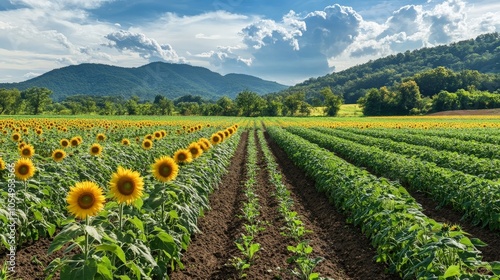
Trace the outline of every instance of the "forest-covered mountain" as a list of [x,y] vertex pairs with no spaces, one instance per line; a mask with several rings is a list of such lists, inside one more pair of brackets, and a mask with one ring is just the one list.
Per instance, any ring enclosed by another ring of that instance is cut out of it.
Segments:
[[360,97],[365,95],[367,89],[393,85],[420,72],[443,66],[454,71],[471,70],[476,70],[482,73],[500,73],[500,33],[491,33],[478,36],[477,38],[430,48],[424,48],[382,58],[338,72],[315,78],[311,78],[279,93],[284,95],[299,91],[305,92],[308,100],[315,100],[323,88],[330,87],[334,93],[343,95],[346,103],[355,103]]
[[175,64],[159,62],[155,62],[136,68],[126,68],[100,64],[84,64],[69,66],[53,70],[32,79],[18,83],[0,84],[0,88],[15,88],[22,90],[32,87],[44,87],[53,91],[52,99],[56,101],[63,100],[66,96],[79,95],[108,96],[116,96],[127,98],[136,95],[142,100],[153,100],[156,95],[160,94],[170,99],[174,99],[186,95],[201,95],[205,100],[217,99],[223,96],[234,98],[240,91],[249,90],[261,94],[280,91],[288,87],[275,82],[266,81],[256,77],[242,74],[228,74],[224,76],[202,67],[198,67],[185,64]]

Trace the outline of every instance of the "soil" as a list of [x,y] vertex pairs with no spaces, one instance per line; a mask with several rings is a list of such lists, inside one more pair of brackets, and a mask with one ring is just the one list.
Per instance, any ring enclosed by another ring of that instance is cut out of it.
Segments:
[[[32,243],[23,245],[23,247],[16,252],[15,265],[14,269],[15,273],[10,275],[10,279],[37,280],[41,280],[45,279],[44,270],[53,259],[63,257],[64,248],[55,252],[49,256],[47,253],[52,240],[51,238],[44,238]],[[3,264],[7,257],[3,253],[0,259],[0,264]],[[59,279],[58,273],[53,279]]]
[[[386,267],[374,261],[376,252],[371,246],[369,240],[362,234],[360,229],[346,223],[346,217],[336,211],[324,194],[317,192],[314,186],[314,181],[309,178],[297,167],[290,162],[283,151],[267,137],[271,149],[277,160],[284,182],[290,191],[294,202],[294,209],[301,218],[306,228],[313,231],[307,236],[313,249],[313,254],[324,259],[315,269],[323,277],[334,279],[400,279],[399,277],[385,273]],[[171,279],[238,279],[237,271],[230,265],[231,257],[240,256],[234,242],[243,231],[243,221],[237,217],[245,200],[241,188],[245,181],[245,149],[248,135],[243,135],[229,171],[219,189],[210,196],[211,210],[198,221],[202,234],[196,234],[184,255],[182,261],[187,267],[183,270],[177,270],[171,274]],[[256,191],[259,196],[260,210],[265,229],[255,239],[262,247],[247,273],[247,279],[297,279],[289,272],[292,268],[285,260],[291,256],[286,247],[297,243],[279,233],[284,223],[277,210],[278,203],[272,195],[275,187],[270,183],[261,149],[259,147],[258,156],[259,171]]]

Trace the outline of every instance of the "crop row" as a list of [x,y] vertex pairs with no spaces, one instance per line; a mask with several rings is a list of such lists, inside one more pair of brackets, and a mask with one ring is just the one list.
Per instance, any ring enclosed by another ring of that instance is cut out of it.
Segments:
[[364,145],[377,147],[383,150],[401,154],[410,157],[416,157],[422,160],[435,163],[439,166],[460,171],[483,178],[492,179],[496,179],[500,178],[500,160],[480,158],[470,155],[459,154],[455,152],[434,149],[430,147],[410,144],[403,142],[399,142],[384,138],[380,138],[358,134],[337,129],[319,128],[315,128],[319,132],[353,141]]
[[[406,191],[402,186],[374,176],[350,164],[303,138],[277,127],[268,126],[268,132],[273,139],[288,154],[289,158],[315,180],[318,189],[326,193],[337,208],[347,214],[352,222],[360,227],[371,238],[373,246],[377,249],[377,260],[388,263],[391,271],[397,273],[405,279],[434,279],[450,277],[481,279],[499,279],[481,272],[494,270],[498,274],[499,263],[491,264],[481,261],[481,254],[474,245],[482,244],[479,240],[469,238],[458,227],[441,224],[429,218],[422,213],[421,207]],[[314,131],[303,130],[308,134]]]
[[274,195],[279,203],[278,209],[279,213],[285,221],[285,226],[280,234],[291,237],[297,242],[295,246],[290,245],[286,248],[294,254],[287,261],[290,263],[294,263],[296,267],[291,272],[300,279],[315,280],[320,279],[320,274],[314,271],[315,267],[324,259],[320,257],[313,257],[313,250],[306,235],[312,231],[307,230],[305,226],[297,212],[293,210],[294,202],[289,191],[282,180],[282,174],[278,170],[278,166],[269,148],[263,132],[260,128],[257,132],[258,140],[266,162],[266,168],[269,175],[270,181],[275,187]]
[[439,167],[434,164],[414,158],[406,157],[396,153],[384,151],[376,147],[359,144],[345,139],[298,127],[291,127],[287,130],[323,147],[328,149],[356,165],[367,167],[374,173],[394,180],[398,180],[414,189],[429,193],[431,197],[443,205],[447,204],[464,213],[464,216],[472,219],[473,223],[488,226],[492,229],[500,229],[500,193],[498,193],[499,183],[448,169]]
[[490,158],[500,159],[500,146],[487,143],[478,143],[474,141],[466,141],[457,139],[445,138],[433,136],[414,134],[409,134],[395,129],[391,130],[386,129],[382,130],[363,129],[343,128],[338,128],[338,129],[355,133],[372,136],[380,138],[388,138],[400,142],[405,142],[410,144],[428,146],[440,150],[445,150],[457,152],[463,154],[474,155],[481,158]]
[[425,135],[442,137],[447,138],[454,138],[467,141],[474,141],[494,144],[499,146],[500,142],[500,135],[494,133],[499,133],[492,130],[487,130],[483,129],[467,129],[463,130],[451,129],[440,129],[438,130],[434,129],[430,130],[426,130],[418,129],[420,130],[410,129],[399,129],[404,133],[418,134]]

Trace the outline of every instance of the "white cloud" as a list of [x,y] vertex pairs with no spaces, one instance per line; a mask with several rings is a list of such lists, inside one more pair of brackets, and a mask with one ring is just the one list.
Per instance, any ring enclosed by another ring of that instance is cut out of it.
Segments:
[[378,9],[394,9],[393,13],[386,18],[371,16],[376,20],[366,20],[354,9],[339,5],[328,6],[322,10],[299,14],[292,10],[276,21],[262,16],[237,14],[228,9],[187,16],[170,13],[137,24],[110,22],[101,21],[90,14],[92,10],[114,0],[9,0],[17,8],[0,12],[0,81],[22,81],[26,73],[41,73],[66,65],[87,62],[111,64],[128,67],[139,66],[151,61],[188,62],[193,65],[202,66],[222,73],[237,72],[250,74],[288,84],[293,84],[315,76],[320,76],[383,56],[427,46],[433,46],[475,37],[481,33],[500,31],[500,5],[496,0],[467,1],[463,0],[433,0],[421,5],[411,5],[396,7],[396,1],[384,1],[387,5],[368,5],[362,14],[377,13]]
[[137,53],[141,57],[151,62],[158,61],[162,61],[178,63],[185,63],[186,61],[184,57],[179,57],[174,49],[168,44],[160,45],[155,39],[149,38],[144,34],[140,33],[136,33],[120,30],[120,31],[111,33],[105,36],[105,37],[112,42],[107,45],[110,47],[115,48],[121,51],[128,51]]

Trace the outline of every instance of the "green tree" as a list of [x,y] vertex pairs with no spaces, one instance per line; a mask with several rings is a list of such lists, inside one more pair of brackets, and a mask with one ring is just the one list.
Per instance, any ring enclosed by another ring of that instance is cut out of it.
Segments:
[[0,89],[0,114],[5,114],[3,113],[11,114],[15,114],[20,106],[21,100],[21,93],[19,90],[15,89]]
[[323,95],[325,102],[324,100],[324,104],[326,107],[324,110],[327,116],[336,116],[340,108],[343,103],[343,98],[340,96],[333,93],[330,87],[325,87],[319,92]]
[[305,99],[305,92],[301,91],[299,91],[291,94],[285,97],[283,102],[285,114],[288,115],[294,116],[304,105]]
[[236,105],[239,110],[243,116],[257,116],[261,115],[262,110],[264,109],[266,104],[265,100],[256,93],[246,90],[239,93],[235,99]]
[[215,103],[220,107],[220,111],[219,114],[225,116],[229,116],[236,115],[237,113],[234,102],[229,97],[225,96],[223,97],[222,97]]
[[50,97],[53,93],[52,91],[46,88],[32,87],[21,92],[21,97],[26,101],[28,108],[32,114],[37,115],[43,112],[45,108],[48,104],[52,103],[52,99]]
[[153,103],[154,109],[157,109],[159,114],[162,115],[172,115],[172,114],[174,110],[174,105],[173,101],[170,100],[164,96],[160,95],[156,95],[156,96]]
[[421,97],[419,87],[415,81],[411,80],[406,82],[401,83],[397,88],[398,89],[397,104],[398,111],[402,114],[406,115],[410,113],[411,110],[418,107]]
[[138,105],[139,101],[139,97],[137,96],[133,96],[127,101],[125,105],[128,115],[135,115],[139,114],[139,109]]

